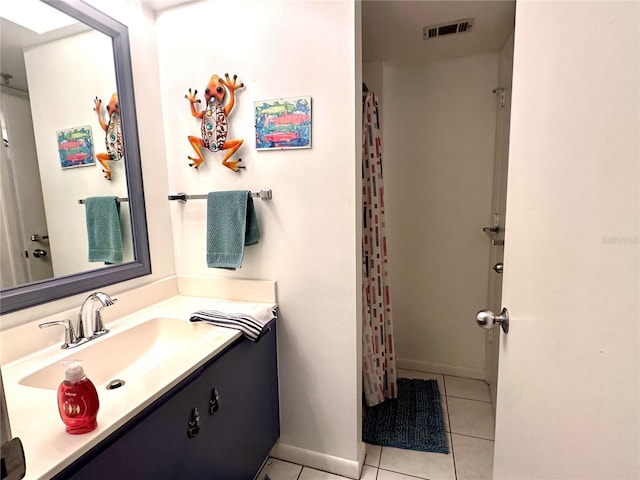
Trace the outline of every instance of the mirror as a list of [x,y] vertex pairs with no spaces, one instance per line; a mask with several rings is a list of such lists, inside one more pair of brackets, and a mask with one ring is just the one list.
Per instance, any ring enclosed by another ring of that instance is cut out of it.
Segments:
[[[50,34],[59,37],[25,51],[26,73],[35,72],[28,80],[31,104],[31,116],[36,147],[31,147],[40,174],[22,176],[27,179],[16,187],[4,185],[5,170],[13,164],[5,160],[7,144],[14,156],[29,151],[28,146],[21,150],[3,127],[3,170],[2,210],[3,230],[22,230],[23,242],[18,255],[40,261],[35,265],[50,264],[53,278],[46,271],[14,276],[19,279],[16,286],[7,281],[0,292],[0,313],[7,313],[151,273],[130,53],[127,27],[87,4],[74,0],[41,0],[79,22]],[[123,247],[123,262],[114,264],[88,263],[88,257],[85,206],[78,202],[89,196],[115,196],[120,198],[120,219]],[[93,143],[94,154],[107,151],[105,143],[106,132],[94,111],[94,97],[102,98],[102,119],[108,121],[105,108],[114,92],[118,95],[124,159],[107,163],[112,171],[112,180],[104,179],[103,166],[97,161],[86,167],[65,169],[60,152],[61,142],[81,138]],[[40,196],[44,201],[45,226],[34,226],[23,220],[22,210],[37,204]],[[12,202],[12,190],[28,191],[28,201]],[[81,49],[91,44],[91,51],[69,50],[70,43]],[[5,260],[7,242],[3,242],[1,254]],[[3,108],[5,96],[15,99],[16,95],[4,95],[8,89],[3,87]],[[14,168],[22,168],[22,163],[13,160]],[[77,106],[79,114],[67,116]],[[82,129],[86,126],[91,127],[89,135]],[[11,262],[17,263],[20,259],[11,258]]]
[[[0,288],[5,289],[50,278],[74,274],[100,267],[99,257],[89,261],[88,248],[85,207],[77,201],[90,196],[105,196],[128,197],[122,161],[109,162],[115,171],[111,181],[105,181],[97,157],[105,157],[106,141],[104,128],[104,104],[99,107],[100,117],[94,113],[96,92],[106,92],[109,96],[117,90],[111,37],[80,23],[75,19],[37,0],[27,0],[0,9],[1,57],[0,121],[3,137],[2,160],[0,221],[6,226],[0,234],[4,249],[0,258]],[[122,261],[133,261],[130,223],[127,210],[122,208],[118,221],[118,233],[122,240]],[[36,23],[41,18],[47,18],[47,25]]]

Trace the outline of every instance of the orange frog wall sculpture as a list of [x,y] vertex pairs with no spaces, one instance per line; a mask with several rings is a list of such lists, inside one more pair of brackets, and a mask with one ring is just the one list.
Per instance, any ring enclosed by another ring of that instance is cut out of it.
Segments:
[[103,167],[103,171],[107,180],[111,180],[111,170],[107,161],[118,161],[122,159],[124,155],[118,98],[117,93],[113,93],[109,103],[106,108],[109,119],[107,124],[102,118],[101,109],[102,101],[97,96],[94,100],[94,110],[97,114],[100,125],[105,132],[106,153],[97,153],[96,157]]
[[[195,107],[195,103],[202,103],[196,96],[198,91],[189,89],[189,93],[184,97],[190,101],[191,114],[201,120],[201,137],[188,136],[189,141],[196,153],[196,157],[189,156],[190,166],[197,168],[203,163],[204,159],[201,149],[203,147],[213,152],[227,150],[221,164],[235,172],[239,172],[245,166],[240,166],[241,159],[230,160],[231,156],[238,150],[243,142],[243,139],[227,139],[228,131],[228,117],[235,104],[235,90],[245,87],[243,83],[237,84],[237,75],[231,79],[227,73],[224,78],[220,78],[217,74],[212,76],[205,90],[204,95],[206,105],[202,111],[198,112]],[[222,104],[228,90],[228,100],[226,105]]]

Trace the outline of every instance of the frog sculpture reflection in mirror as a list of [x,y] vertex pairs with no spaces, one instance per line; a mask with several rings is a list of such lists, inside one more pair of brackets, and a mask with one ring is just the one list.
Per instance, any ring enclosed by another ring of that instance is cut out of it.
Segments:
[[101,111],[102,100],[96,97],[94,101],[94,110],[98,117],[99,122],[105,133],[106,153],[97,153],[96,157],[104,168],[103,171],[107,180],[111,180],[112,173],[108,163],[110,161],[118,161],[122,159],[124,154],[120,117],[120,113],[117,93],[113,93],[109,103],[106,108],[108,116],[108,123],[104,122]]

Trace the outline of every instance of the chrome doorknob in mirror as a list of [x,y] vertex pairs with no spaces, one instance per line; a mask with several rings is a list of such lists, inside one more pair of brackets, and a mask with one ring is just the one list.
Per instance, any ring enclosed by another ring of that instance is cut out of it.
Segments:
[[496,263],[492,268],[496,273],[501,274],[502,274],[504,270],[504,266],[502,262],[498,262],[500,263]]
[[42,249],[34,249],[33,254],[34,257],[37,258],[45,257],[47,255],[47,251],[46,251]]
[[509,332],[509,313],[507,308],[503,308],[499,315],[495,315],[492,311],[488,310],[483,310],[477,313],[476,320],[477,324],[481,327],[487,329],[493,328],[496,324],[500,325],[505,334]]

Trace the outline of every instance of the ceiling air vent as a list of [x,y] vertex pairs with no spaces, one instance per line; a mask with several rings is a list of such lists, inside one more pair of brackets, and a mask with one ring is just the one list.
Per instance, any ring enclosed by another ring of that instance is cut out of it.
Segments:
[[423,38],[425,40],[441,36],[466,32],[471,31],[474,19],[472,18],[466,18],[464,19],[428,26],[423,27]]

